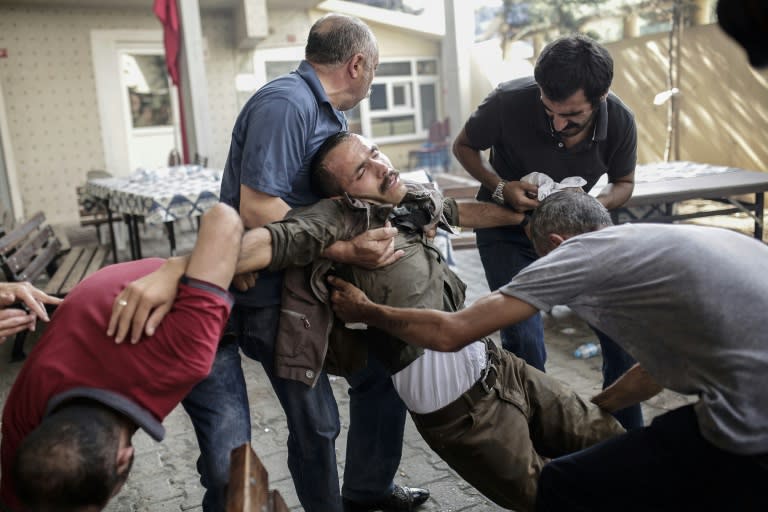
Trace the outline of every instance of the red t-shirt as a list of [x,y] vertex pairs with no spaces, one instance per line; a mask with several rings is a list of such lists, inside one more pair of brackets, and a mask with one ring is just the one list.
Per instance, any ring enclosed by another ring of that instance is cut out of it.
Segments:
[[181,283],[175,304],[151,338],[144,338],[136,345],[125,343],[118,345],[105,334],[114,299],[127,284],[157,269],[164,260],[155,258],[113,265],[96,272],[73,289],[55,312],[44,334],[29,355],[10,392],[4,408],[2,423],[0,501],[14,509],[21,509],[10,485],[11,468],[18,445],[41,421],[51,398],[74,387],[105,389],[121,395],[143,408],[160,422],[182,400],[195,384],[207,376],[210,371],[221,334],[228,318],[232,302],[231,296],[224,290],[212,284],[194,280]]

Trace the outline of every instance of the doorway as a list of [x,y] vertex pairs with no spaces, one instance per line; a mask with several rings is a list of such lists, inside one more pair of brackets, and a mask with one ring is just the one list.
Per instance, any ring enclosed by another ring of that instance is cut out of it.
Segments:
[[178,116],[176,111],[178,104],[175,89],[170,83],[167,75],[164,55],[154,50],[122,48],[119,54],[122,75],[123,102],[128,110],[125,116],[127,123],[126,129],[128,148],[128,161],[132,171],[141,168],[149,169],[167,166],[169,153],[175,149],[180,152],[180,138],[176,129]]
[[91,38],[106,170],[116,176],[126,176],[140,169],[151,169],[167,166],[170,152],[175,149],[181,152],[181,134],[178,109],[178,95],[176,87],[172,86],[167,76],[161,31],[131,31],[119,30],[109,31],[93,30]]

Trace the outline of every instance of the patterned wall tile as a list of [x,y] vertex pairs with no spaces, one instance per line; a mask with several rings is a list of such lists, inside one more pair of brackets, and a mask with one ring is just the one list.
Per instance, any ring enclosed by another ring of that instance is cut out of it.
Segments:
[[[0,6],[0,48],[7,48],[8,57],[0,59],[0,79],[2,83],[8,123],[25,215],[42,209],[52,223],[76,223],[78,216],[75,187],[83,182],[89,169],[104,169],[105,163],[91,50],[90,30],[156,30],[161,27],[149,9],[72,8]],[[208,165],[218,167],[224,166],[232,125],[237,113],[236,96],[234,88],[234,52],[232,38],[231,18],[226,11],[210,11],[201,13],[203,35],[206,40],[208,55],[206,61],[211,114],[212,148]]]

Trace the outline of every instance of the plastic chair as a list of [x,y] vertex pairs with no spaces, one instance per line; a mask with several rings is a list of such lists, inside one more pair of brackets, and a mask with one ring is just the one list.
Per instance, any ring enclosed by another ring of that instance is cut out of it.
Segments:
[[450,155],[449,151],[450,141],[450,128],[449,117],[442,120],[433,122],[430,128],[427,142],[417,149],[409,151],[408,156],[408,164],[411,169],[422,167],[426,167],[432,170],[440,169],[444,172],[448,172],[450,167]]

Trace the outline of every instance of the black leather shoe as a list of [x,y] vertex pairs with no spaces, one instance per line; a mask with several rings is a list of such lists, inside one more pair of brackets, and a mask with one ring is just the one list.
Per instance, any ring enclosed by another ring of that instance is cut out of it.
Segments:
[[344,512],[363,512],[380,511],[389,512],[412,511],[427,501],[430,495],[429,490],[395,485],[392,493],[387,497],[375,502],[359,503],[343,498],[343,508]]

